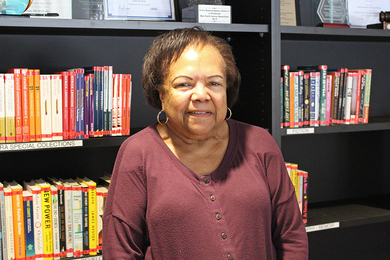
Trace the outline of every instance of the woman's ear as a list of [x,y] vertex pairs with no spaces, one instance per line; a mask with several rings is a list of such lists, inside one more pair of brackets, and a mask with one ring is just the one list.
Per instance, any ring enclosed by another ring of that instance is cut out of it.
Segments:
[[159,96],[161,103],[162,110],[164,110],[164,96],[163,91],[160,91],[159,94]]

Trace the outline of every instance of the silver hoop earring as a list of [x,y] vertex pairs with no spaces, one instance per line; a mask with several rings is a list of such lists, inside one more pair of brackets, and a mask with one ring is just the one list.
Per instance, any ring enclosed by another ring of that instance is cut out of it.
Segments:
[[161,109],[157,115],[157,120],[160,125],[164,125],[167,124],[167,123],[169,119],[166,115],[166,118],[164,122],[161,122],[160,118],[159,118],[162,112],[165,112],[162,110]]
[[226,121],[230,119],[232,115],[232,112],[230,108],[228,106],[227,109],[229,112],[229,116],[226,118],[225,119]]

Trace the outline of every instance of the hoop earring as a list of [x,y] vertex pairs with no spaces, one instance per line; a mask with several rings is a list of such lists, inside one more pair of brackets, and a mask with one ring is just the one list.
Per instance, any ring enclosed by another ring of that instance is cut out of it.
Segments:
[[226,118],[224,119],[227,121],[231,118],[232,114],[232,112],[230,108],[228,106],[227,109],[229,112],[229,116]]
[[169,119],[166,115],[166,118],[164,122],[163,123],[161,122],[159,116],[160,118],[160,116],[163,111],[164,110],[160,110],[158,114],[157,115],[157,120],[160,125],[164,125],[167,124],[168,120],[169,122]]

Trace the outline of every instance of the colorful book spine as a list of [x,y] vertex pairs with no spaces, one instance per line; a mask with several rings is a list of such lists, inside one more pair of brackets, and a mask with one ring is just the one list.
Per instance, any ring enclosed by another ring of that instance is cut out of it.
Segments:
[[89,133],[90,137],[93,137],[94,135],[95,128],[94,123],[94,118],[95,104],[94,99],[95,87],[94,83],[95,84],[94,74],[89,74],[89,82],[90,80],[89,87],[89,102],[88,100],[89,106],[89,124],[90,128]]
[[34,222],[34,239],[35,259],[38,260],[43,260],[44,258],[43,240],[42,211],[42,201],[41,190],[40,186],[36,184],[37,183],[30,181],[32,182],[25,182],[23,183],[24,189],[30,191],[32,194],[33,203],[34,207],[33,214],[34,214],[33,218]]
[[308,73],[304,73],[304,93],[303,112],[303,122],[304,126],[309,126],[310,124],[310,77]]
[[103,216],[105,204],[106,199],[108,190],[106,187],[98,185],[96,189],[97,203],[97,216],[98,222],[97,230],[98,236],[98,251],[99,253],[102,249],[102,245],[103,221]]
[[32,193],[28,190],[24,190],[23,193],[24,214],[25,228],[26,259],[27,260],[31,260],[35,259],[35,252],[34,231],[34,223],[33,216],[34,214]]
[[6,230],[5,211],[5,205],[4,188],[3,183],[0,183],[0,217],[1,235],[0,242],[1,252],[0,259],[7,259],[7,255],[6,236]]
[[366,69],[366,85],[364,95],[364,104],[363,119],[363,123],[368,123],[369,119],[369,113],[370,101],[371,83],[372,73],[372,69]]
[[53,260],[53,231],[52,208],[52,202],[50,184],[46,182],[42,179],[39,179],[34,181],[40,186],[41,190],[42,211],[43,221],[43,237],[44,259],[46,260]]
[[308,218],[308,182],[309,178],[308,173],[307,171],[303,171],[303,178],[302,197],[302,215],[303,221],[306,225],[307,224]]
[[298,98],[297,102],[298,108],[298,127],[303,127],[304,123],[304,72],[302,71],[298,71]]
[[56,186],[54,185],[50,185],[51,194],[52,214],[52,228],[53,234],[52,232],[53,240],[53,258],[56,259],[60,259],[60,228],[59,211],[58,194],[58,190]]
[[109,73],[108,80],[108,93],[107,97],[108,111],[108,129],[110,136],[112,133],[111,134],[112,128],[112,118],[113,100],[112,101],[113,93],[113,66],[108,66],[108,75]]
[[326,113],[325,122],[325,126],[329,126],[330,125],[331,117],[331,111],[332,93],[332,75],[327,75],[326,95]]
[[27,74],[28,76],[28,93],[29,97],[28,101],[29,107],[28,111],[29,115],[29,128],[30,134],[29,132],[30,137],[29,138],[31,142],[36,141],[36,136],[35,131],[36,133],[35,120],[35,102],[34,83],[34,70],[30,69],[29,69]]
[[14,74],[6,73],[8,74],[4,74],[5,96],[5,104],[6,110],[5,108],[6,118],[6,143],[12,143],[16,142],[15,129],[15,97],[14,78]]
[[33,72],[34,82],[34,95],[35,101],[34,105],[35,115],[35,131],[36,141],[41,141],[42,139],[41,117],[41,107],[40,80],[40,70],[36,68]]
[[109,134],[109,122],[108,115],[109,117],[108,111],[108,107],[109,101],[108,103],[109,85],[109,66],[103,66],[103,100],[102,98],[103,104],[103,134],[104,136],[108,136]]
[[75,139],[76,137],[76,131],[75,127],[76,123],[76,84],[75,72],[73,71],[69,71],[69,139]]
[[281,73],[283,80],[283,109],[282,114],[283,112],[283,118],[282,127],[287,128],[285,127],[289,127],[290,119],[290,97],[289,78],[289,71],[290,67],[287,65],[283,65],[281,68]]
[[5,83],[4,74],[0,74],[0,143],[5,143],[6,135],[6,114],[5,95]]
[[68,140],[69,138],[69,88],[69,72],[67,71],[63,71],[61,72],[62,78],[62,118],[63,138],[64,140]]
[[16,142],[22,142],[23,140],[22,124],[23,120],[22,115],[22,96],[21,75],[21,70],[19,69],[10,69],[12,70],[7,70],[8,73],[13,73],[14,75],[14,87],[15,99],[14,97],[15,103],[15,108],[14,106],[15,114],[15,138]]
[[112,100],[113,105],[112,112],[112,135],[115,136],[117,135],[117,130],[118,112],[118,92],[119,76],[118,74],[114,74],[113,77],[113,98],[112,96],[113,102]]
[[350,124],[356,124],[356,112],[358,112],[358,110],[356,110],[356,108],[358,97],[357,99],[358,93],[358,88],[359,90],[361,89],[357,86],[360,85],[360,77],[361,73],[358,71],[350,71],[354,73],[352,85],[352,94],[351,103],[350,120]]
[[52,139],[52,118],[51,111],[52,113],[51,105],[52,101],[51,96],[50,75],[40,75],[40,89],[41,99],[40,97],[41,105],[41,123],[42,141],[51,141]]
[[332,77],[332,92],[331,115],[331,124],[334,125],[338,124],[337,119],[338,110],[339,102],[340,81],[340,72],[329,72],[329,73]]
[[364,99],[366,83],[366,71],[362,70],[361,84],[360,89],[360,97],[359,108],[359,112],[358,123],[361,124],[363,123],[364,107]]
[[82,254],[84,255],[88,255],[89,253],[89,235],[90,237],[89,228],[89,214],[88,207],[89,209],[88,194],[88,186],[82,182],[78,181],[82,188],[82,202],[83,222],[83,245]]
[[90,76],[88,75],[84,75],[84,93],[85,91],[84,98],[84,106],[85,110],[84,117],[84,139],[85,139],[89,138],[90,126],[89,114],[90,106],[89,93],[90,95]]
[[352,95],[352,89],[354,74],[356,73],[347,73],[347,80],[345,100],[344,110],[343,119],[344,124],[350,124],[351,113]]
[[84,77],[84,69],[80,69],[76,71],[79,75],[78,80],[77,78],[80,90],[79,88],[79,139],[84,139],[85,129],[84,119],[85,113],[85,102],[84,104],[85,98],[84,99],[85,94]]
[[64,179],[60,179],[64,187],[64,195],[65,225],[66,230],[65,228],[66,245],[65,243],[66,249],[66,257],[73,257],[73,237],[72,216],[72,188],[70,184],[65,180]]
[[25,142],[29,142],[30,140],[30,129],[29,108],[29,92],[28,73],[28,69],[22,69],[20,70],[21,74],[21,84],[22,112],[22,141]]
[[290,98],[290,122],[289,126],[290,128],[294,128],[295,126],[295,89],[295,73],[293,72],[289,72],[289,76]]

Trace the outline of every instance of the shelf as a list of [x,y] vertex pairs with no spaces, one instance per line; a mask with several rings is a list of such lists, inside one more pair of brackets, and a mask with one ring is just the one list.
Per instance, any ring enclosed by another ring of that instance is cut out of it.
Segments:
[[281,136],[289,136],[299,134],[328,134],[337,133],[356,132],[373,131],[386,130],[390,130],[390,118],[386,117],[369,117],[369,124],[357,124],[343,125],[325,126],[315,127],[293,128],[285,128],[281,129]]
[[312,209],[308,211],[308,224],[306,227],[307,232],[317,231],[335,228],[340,228],[364,225],[385,222],[390,221],[390,210],[369,206],[357,204],[347,204],[345,205],[340,205],[336,206]]
[[335,40],[339,41],[342,40],[349,41],[347,40],[366,41],[388,41],[390,37],[390,31],[385,30],[373,29],[346,28],[336,28],[316,27],[294,26],[281,26],[281,35],[282,39],[295,40],[305,40],[309,39],[316,40],[331,40],[331,41]]
[[116,35],[124,32],[128,35],[137,35],[135,36],[149,35],[153,36],[160,31],[167,31],[179,28],[190,27],[198,25],[209,31],[218,32],[245,33],[268,33],[268,25],[254,24],[207,24],[176,22],[136,21],[99,20],[67,19],[56,19],[32,18],[9,17],[0,19],[0,27],[3,30],[8,28],[7,33],[11,32],[18,33],[22,32],[27,29],[32,29],[31,33],[36,34],[40,34],[42,29],[48,33],[53,34],[61,34],[70,30],[73,32],[98,32],[102,35]]

